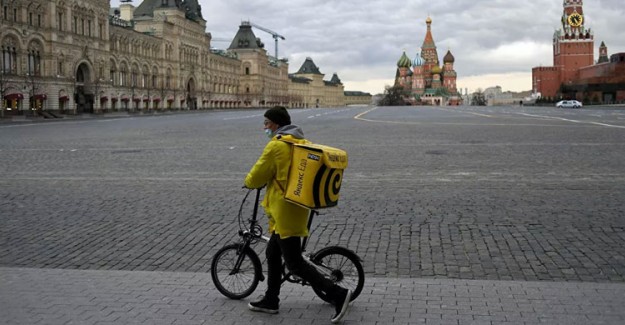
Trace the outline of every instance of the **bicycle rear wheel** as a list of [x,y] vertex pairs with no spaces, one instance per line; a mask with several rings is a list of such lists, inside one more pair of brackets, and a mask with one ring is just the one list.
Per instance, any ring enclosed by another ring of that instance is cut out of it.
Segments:
[[[213,282],[218,290],[225,296],[232,299],[242,299],[254,292],[262,276],[262,268],[261,263],[256,253],[250,248],[242,250],[242,244],[230,244],[220,249],[214,256],[211,265],[211,275]],[[235,267],[240,257],[242,258],[240,267],[235,271]]]
[[[350,300],[352,301],[358,297],[362,290],[364,285],[364,270],[358,256],[352,251],[343,247],[336,246],[332,246],[323,249],[314,254],[311,260],[317,268],[324,276],[343,288],[349,289],[353,292]],[[313,289],[320,298],[327,302],[332,302],[330,298],[322,291],[313,287]]]

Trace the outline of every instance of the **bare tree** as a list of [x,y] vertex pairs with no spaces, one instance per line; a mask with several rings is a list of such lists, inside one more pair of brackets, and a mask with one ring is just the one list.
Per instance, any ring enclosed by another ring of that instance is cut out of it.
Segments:
[[379,102],[379,106],[401,106],[406,105],[405,99],[408,95],[407,91],[401,86],[386,86],[383,97]]
[[30,105],[30,109],[33,114],[37,113],[34,111],[40,111],[42,108],[39,102],[36,97],[38,92],[43,89],[40,76],[35,73],[26,73],[24,81],[24,88],[28,90]]
[[8,86],[9,83],[7,74],[4,69],[0,69],[0,94],[2,102],[2,107],[0,107],[0,117],[4,117],[4,112],[6,108],[4,102],[5,104],[5,96],[7,91],[9,87]]
[[161,101],[163,106],[162,106],[161,110],[164,110],[166,106],[165,90],[165,74],[160,75],[162,76],[160,83],[160,95]]
[[174,102],[173,100],[173,105],[172,109],[174,110],[178,110],[180,108],[178,107],[177,106],[178,101],[177,98],[177,88],[175,85],[173,88],[173,96]]
[[94,89],[94,100],[93,98],[95,112],[97,113],[102,111],[101,102],[100,90],[101,90],[103,86],[102,83],[105,80],[96,75],[93,85]]
[[485,95],[481,88],[478,88],[473,94],[471,100],[471,105],[474,106],[486,106],[487,102]]

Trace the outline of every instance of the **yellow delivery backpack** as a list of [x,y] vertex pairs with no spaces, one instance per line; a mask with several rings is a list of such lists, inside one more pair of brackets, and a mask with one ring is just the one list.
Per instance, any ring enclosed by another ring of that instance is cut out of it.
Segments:
[[313,144],[293,144],[291,163],[284,197],[288,201],[310,209],[318,209],[332,207],[338,205],[339,193],[343,177],[343,172],[348,163],[348,158],[347,153],[343,150],[323,145]]

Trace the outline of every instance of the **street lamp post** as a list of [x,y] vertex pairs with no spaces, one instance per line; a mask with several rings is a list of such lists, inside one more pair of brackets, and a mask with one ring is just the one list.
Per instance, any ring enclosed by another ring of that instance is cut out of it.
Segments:
[[536,84],[537,86],[536,87],[538,91],[539,94],[542,94],[542,89],[540,87],[540,79],[536,79],[537,84]]
[[36,74],[34,73],[27,72],[25,75],[26,79],[26,83],[24,87],[26,92],[27,90],[29,95],[29,99],[30,113],[36,116],[36,112],[35,112],[38,108],[36,104],[37,104],[35,97],[38,87],[35,80]]
[[3,118],[5,113],[6,106],[8,106],[8,102],[5,106],[6,101],[5,98],[6,87],[5,70],[1,68],[0,73],[0,100],[2,101],[2,105],[0,108],[0,118]]
[[102,84],[105,80],[106,79],[101,78],[97,78],[95,79],[94,90],[94,96],[93,100],[94,104],[94,113],[98,114],[99,113],[100,113],[102,109],[101,104],[101,100],[100,91]]
[[134,92],[135,86],[133,81],[131,84],[131,91],[130,102],[130,106],[129,111],[132,113],[134,113]]

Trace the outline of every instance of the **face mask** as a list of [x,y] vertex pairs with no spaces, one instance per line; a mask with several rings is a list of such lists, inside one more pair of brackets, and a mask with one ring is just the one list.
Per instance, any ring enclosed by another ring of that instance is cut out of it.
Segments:
[[264,129],[264,131],[265,135],[269,138],[272,138],[273,136],[273,131],[270,129]]

